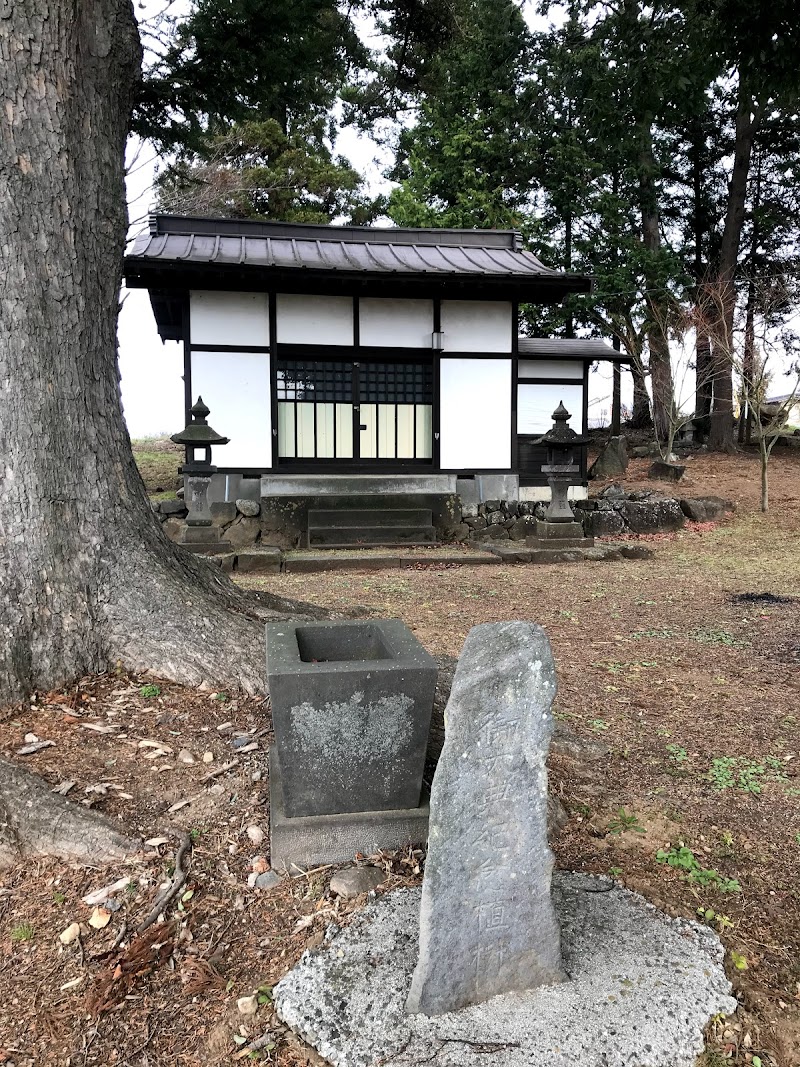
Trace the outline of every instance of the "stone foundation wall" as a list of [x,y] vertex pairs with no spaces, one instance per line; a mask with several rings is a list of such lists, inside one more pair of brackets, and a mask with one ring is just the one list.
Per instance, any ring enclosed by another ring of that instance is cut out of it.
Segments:
[[[612,484],[598,498],[573,501],[577,521],[581,522],[587,536],[610,537],[628,534],[677,531],[686,521],[716,521],[734,509],[731,502],[718,497],[670,498],[648,490],[626,491]],[[437,531],[442,541],[449,542],[510,540],[521,541],[536,534],[536,519],[544,519],[547,505],[540,502],[489,500],[481,504],[465,503],[459,507],[458,497],[449,497],[447,509],[437,516]],[[231,543],[234,551],[257,546],[289,549],[303,546],[297,522],[249,498],[232,502],[211,504],[212,521],[222,530],[222,537]],[[188,512],[182,500],[166,500],[154,504],[154,509],[168,536],[175,541]]]

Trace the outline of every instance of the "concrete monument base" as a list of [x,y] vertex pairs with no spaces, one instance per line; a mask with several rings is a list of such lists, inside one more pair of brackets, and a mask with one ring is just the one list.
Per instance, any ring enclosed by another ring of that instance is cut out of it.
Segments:
[[707,926],[667,917],[643,899],[604,878],[556,872],[553,877],[553,898],[561,928],[563,961],[569,980],[559,985],[497,996],[480,1004],[434,1017],[406,1014],[405,1005],[419,950],[420,890],[398,890],[370,904],[344,931],[332,926],[322,949],[307,953],[273,990],[277,1015],[335,1067],[412,1067],[433,1060],[442,1067],[613,1067],[692,1067],[703,1048],[703,1029],[715,1013],[731,1014],[737,1006],[723,968],[723,949],[716,935]]
[[270,751],[269,775],[270,781],[270,848],[272,869],[292,869],[292,864],[303,867],[350,861],[357,851],[367,856],[382,848],[395,849],[407,843],[423,843],[427,840],[429,813],[428,797],[424,794],[419,808],[308,816],[290,818],[285,815],[279,759],[274,746]]

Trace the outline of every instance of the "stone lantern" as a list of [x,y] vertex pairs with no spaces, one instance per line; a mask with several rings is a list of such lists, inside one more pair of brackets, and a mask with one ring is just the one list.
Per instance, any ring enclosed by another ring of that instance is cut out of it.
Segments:
[[576,520],[568,499],[568,490],[577,480],[580,469],[578,458],[578,449],[590,442],[588,437],[578,435],[568,424],[570,414],[561,401],[553,414],[553,427],[535,443],[545,445],[547,449],[547,462],[540,468],[548,477],[548,482],[551,492],[551,500],[543,520],[537,521],[537,537],[543,540],[584,539],[583,527]]
[[180,469],[185,478],[188,513],[186,524],[178,536],[178,542],[194,552],[215,552],[226,551],[231,545],[227,542],[220,541],[220,530],[213,525],[208,499],[209,484],[217,468],[211,464],[211,448],[215,445],[226,445],[229,439],[220,435],[208,425],[207,418],[210,412],[200,396],[191,410],[191,422],[179,433],[172,435],[171,440],[186,447],[186,461]]

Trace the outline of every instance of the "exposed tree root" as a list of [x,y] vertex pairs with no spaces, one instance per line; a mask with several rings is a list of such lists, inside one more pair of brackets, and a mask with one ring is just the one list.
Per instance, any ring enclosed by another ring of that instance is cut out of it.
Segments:
[[141,850],[143,842],[127,833],[124,827],[105,816],[77,805],[54,793],[44,780],[13,763],[0,761],[0,868],[10,866],[24,858],[51,856],[81,863],[102,864],[117,862]]

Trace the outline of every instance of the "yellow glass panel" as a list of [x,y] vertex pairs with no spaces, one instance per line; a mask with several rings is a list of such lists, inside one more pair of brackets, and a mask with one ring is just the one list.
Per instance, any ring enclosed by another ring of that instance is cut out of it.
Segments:
[[397,406],[397,439],[398,443],[397,458],[415,458],[415,404],[403,404]]
[[376,459],[377,425],[376,404],[362,404],[358,413],[360,425],[366,428],[360,430],[360,459]]
[[432,406],[432,405],[416,405],[416,459],[430,459],[433,455]]
[[335,457],[334,444],[334,404],[330,403],[316,404],[317,436],[316,454],[317,458],[331,459]]
[[395,445],[395,406],[391,404],[380,404],[378,408],[378,455],[381,459],[396,458]]
[[296,404],[297,420],[297,458],[313,458],[315,454],[315,437],[314,433],[315,423],[315,407],[313,403],[301,402]]
[[280,458],[294,458],[294,404],[278,402],[278,453]]
[[344,459],[353,458],[353,404],[336,404],[336,457]]

